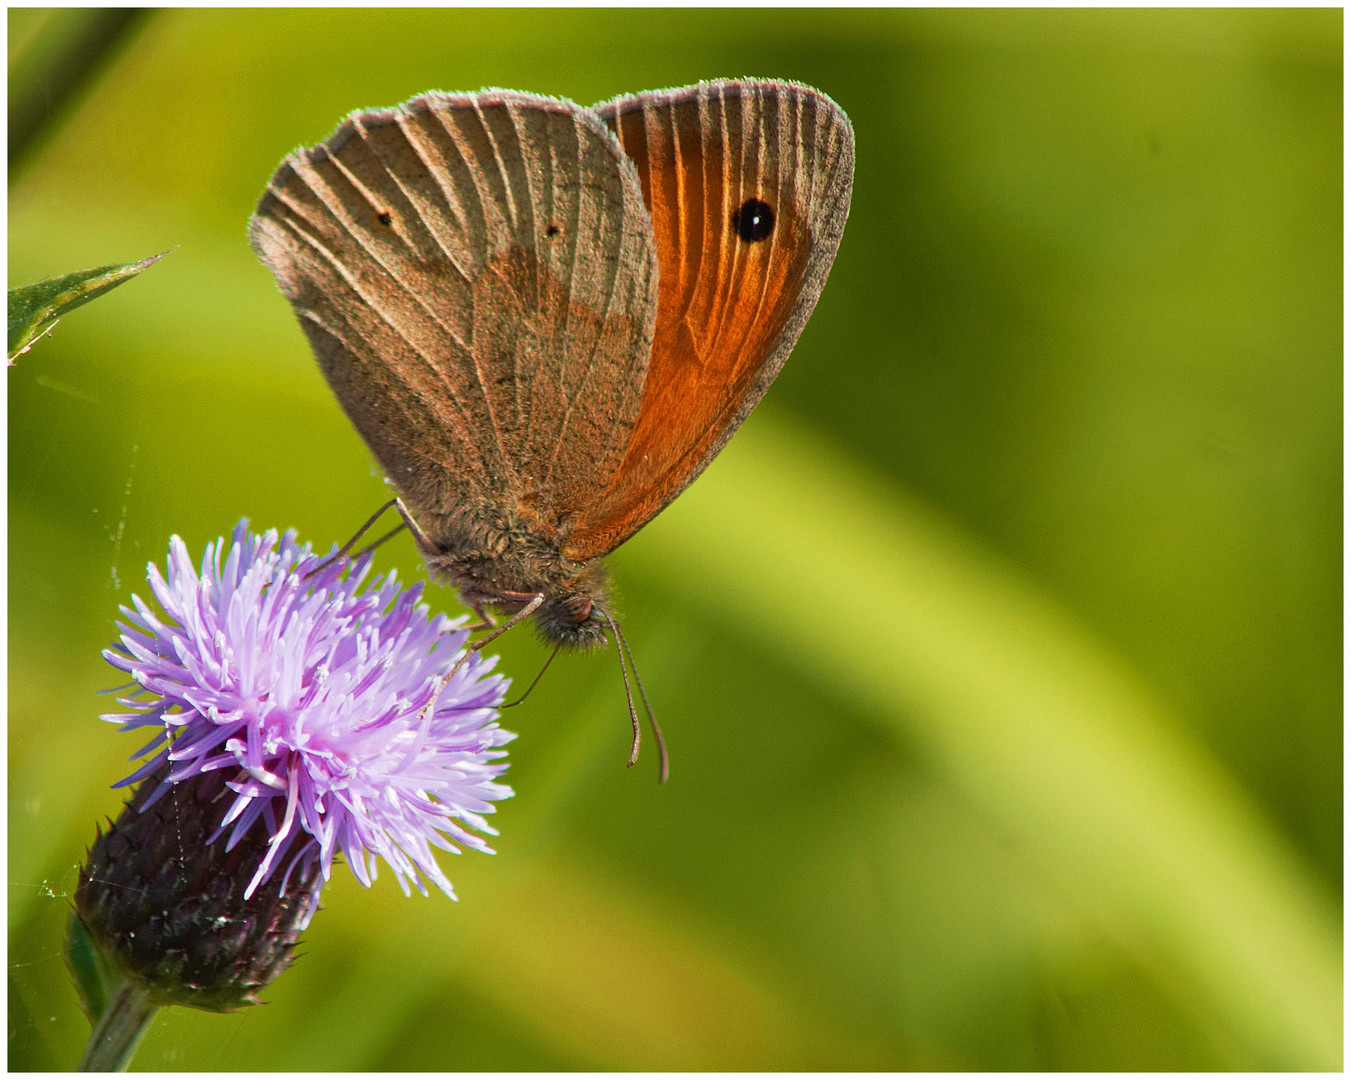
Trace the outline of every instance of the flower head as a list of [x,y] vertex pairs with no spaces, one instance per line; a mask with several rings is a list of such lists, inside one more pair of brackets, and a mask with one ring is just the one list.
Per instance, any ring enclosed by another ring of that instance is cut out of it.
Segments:
[[182,539],[172,537],[166,575],[151,564],[147,578],[163,617],[134,595],[107,661],[131,675],[140,689],[118,700],[132,712],[104,716],[127,730],[153,726],[156,735],[141,751],[153,755],[121,784],[154,776],[155,787],[142,811],[181,781],[222,770],[227,791],[215,836],[230,850],[254,829],[265,830],[269,840],[244,894],[248,895],[280,869],[286,878],[318,861],[324,881],[340,853],[363,885],[374,879],[378,857],[388,863],[406,894],[411,884],[426,894],[425,879],[454,894],[431,849],[492,851],[477,833],[496,834],[482,816],[512,791],[496,780],[505,769],[503,745],[515,737],[495,722],[508,681],[491,673],[495,660],[462,651],[469,634],[444,616],[430,618],[418,586],[401,591],[393,572],[362,587],[371,561],[324,563],[290,533],[254,535],[241,520],[229,543],[208,544],[199,571],[193,567]]

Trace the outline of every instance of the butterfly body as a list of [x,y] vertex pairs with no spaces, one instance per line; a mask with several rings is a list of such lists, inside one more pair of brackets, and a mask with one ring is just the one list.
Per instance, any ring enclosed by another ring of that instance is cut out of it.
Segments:
[[842,111],[821,93],[794,84],[744,80],[635,95],[591,108],[513,91],[422,95],[396,108],[352,114],[324,144],[292,153],[276,172],[250,224],[254,247],[291,301],[334,393],[402,496],[431,573],[454,585],[469,606],[510,616],[531,606],[537,627],[549,639],[578,647],[602,643],[612,621],[602,557],[636,532],[702,472],[763,394],[788,355],[824,284],[847,217],[853,165],[852,131]]
[[562,554],[557,543],[549,538],[559,530],[547,529],[530,515],[520,515],[504,526],[485,526],[459,518],[453,526],[443,518],[429,531],[419,522],[425,535],[437,537],[423,553],[430,574],[454,586],[465,604],[483,614],[490,608],[509,618],[537,596],[544,599],[532,614],[537,628],[544,638],[578,648],[604,644],[609,606],[606,569],[601,559],[576,561]]

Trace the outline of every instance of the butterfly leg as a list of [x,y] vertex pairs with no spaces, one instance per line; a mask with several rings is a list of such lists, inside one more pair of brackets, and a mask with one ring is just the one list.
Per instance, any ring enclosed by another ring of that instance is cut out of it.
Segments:
[[442,691],[462,668],[466,665],[472,656],[478,652],[487,644],[508,630],[539,607],[545,600],[544,594],[532,594],[530,601],[503,624],[481,639],[468,643],[463,654],[448,673],[441,680],[440,685],[420,714],[419,721],[424,720],[427,714],[434,706]]
[[347,545],[349,547],[382,514],[391,506],[397,509],[401,518],[401,523],[379,538],[364,547],[352,557],[354,561],[379,547],[403,530],[407,528],[425,555],[435,554],[439,551],[408,510],[400,497],[385,503],[377,513]]
[[495,630],[499,626],[497,618],[487,606],[491,603],[524,603],[528,610],[514,614],[505,626],[514,625],[522,616],[536,610],[543,601],[543,595],[530,592],[503,591],[495,599],[469,605],[478,617],[478,621],[465,627],[472,633],[487,629]]
[[307,574],[306,578],[311,577],[345,556],[363,535],[392,507],[397,508],[402,520],[401,524],[366,546],[352,556],[353,561],[374,550],[406,528],[410,531],[424,554],[438,554],[438,550],[410,513],[401,498],[396,497],[382,505],[335,554]]
[[521,597],[528,597],[528,602],[499,626],[488,611],[478,608],[474,608],[485,621],[491,620],[492,631],[483,637],[469,644],[468,648],[473,651],[478,651],[484,646],[504,633],[544,604],[545,597],[543,593],[536,594],[509,594],[512,598]]
[[[400,500],[396,498],[383,504],[334,555],[321,563],[307,574],[307,578],[318,573],[336,561],[343,558],[357,542],[379,519],[387,510],[396,505],[402,506]],[[361,551],[356,558],[377,546],[394,535],[398,530],[396,529]]]
[[396,497],[391,503],[396,507],[405,527],[409,530],[424,555],[440,555],[440,550],[413,517],[402,499]]
[[472,634],[483,630],[494,629],[498,626],[498,621],[485,604],[469,605],[479,620],[463,627]]

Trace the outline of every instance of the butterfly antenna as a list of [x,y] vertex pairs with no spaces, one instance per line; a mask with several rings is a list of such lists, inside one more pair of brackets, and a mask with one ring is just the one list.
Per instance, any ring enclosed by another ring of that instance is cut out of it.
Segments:
[[[632,695],[624,652],[619,643],[618,631],[616,629],[616,649],[619,659],[628,708],[633,728],[633,738],[630,757],[627,763],[630,768],[638,761],[641,743],[641,726]],[[607,614],[606,618],[613,630],[616,626],[615,622]]]
[[[635,681],[652,731],[657,744],[660,764],[659,783],[666,783],[669,777],[669,761],[665,741],[646,694],[633,652],[616,621],[611,619],[611,625],[614,630],[617,644],[622,653],[627,653],[629,665],[632,669]],[[636,761],[638,739],[635,733],[634,757]],[[631,695],[629,701],[631,715],[633,712],[633,703]],[[635,731],[638,723],[636,715],[634,715]],[[626,692],[628,688],[626,679]]]
[[[399,504],[399,499],[395,498],[382,505],[335,554],[307,573],[302,580],[306,580],[322,571],[336,561],[344,557],[368,530],[391,508]],[[402,522],[399,526],[361,551],[357,557],[371,551],[397,534],[405,526]]]
[[507,708],[516,706],[524,702],[541,680],[561,648],[563,642],[559,641],[541,669],[524,692],[515,700],[504,704],[499,708]]

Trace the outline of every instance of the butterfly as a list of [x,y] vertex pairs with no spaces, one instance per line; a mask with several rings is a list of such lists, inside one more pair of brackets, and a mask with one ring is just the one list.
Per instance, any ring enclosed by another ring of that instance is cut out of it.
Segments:
[[603,557],[635,534],[707,467],[777,376],[823,289],[848,216],[854,164],[853,131],[843,111],[823,93],[788,81],[728,80],[626,96],[592,107],[511,90],[422,94],[394,108],[353,113],[320,145],[295,151],[276,170],[250,222],[251,244],[293,306],[331,389],[399,493],[397,505],[433,576],[449,582],[488,626],[494,609],[512,623],[531,614],[542,636],[563,646],[595,646],[614,634],[623,667],[625,643],[609,601]]

